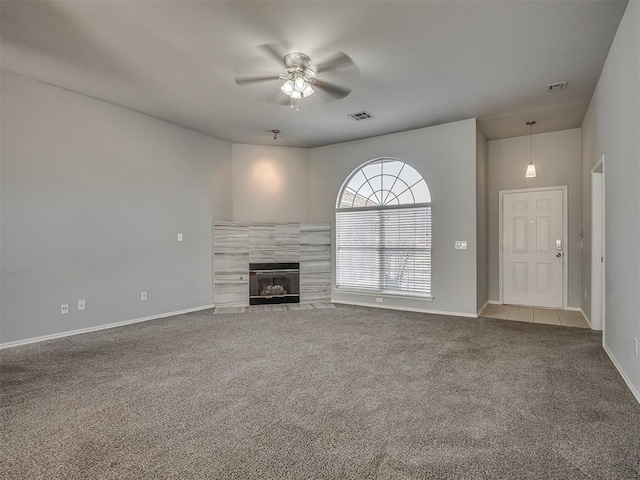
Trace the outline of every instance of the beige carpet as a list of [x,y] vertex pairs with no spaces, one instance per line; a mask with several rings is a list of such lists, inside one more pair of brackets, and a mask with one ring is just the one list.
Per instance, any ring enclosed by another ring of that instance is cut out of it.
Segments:
[[472,319],[356,307],[341,306],[337,308],[222,315],[200,312],[0,351],[2,378],[2,440],[0,444],[1,479],[289,479],[640,479],[640,408],[601,347],[601,335],[588,330],[487,319]]

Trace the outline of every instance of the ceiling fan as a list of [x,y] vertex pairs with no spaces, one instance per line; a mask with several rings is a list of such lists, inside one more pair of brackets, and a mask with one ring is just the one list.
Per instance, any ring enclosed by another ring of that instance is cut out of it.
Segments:
[[284,81],[280,88],[281,92],[286,96],[281,104],[290,104],[292,108],[298,109],[298,101],[310,96],[317,90],[323,92],[333,99],[341,99],[350,94],[351,89],[318,78],[320,74],[336,71],[357,71],[357,68],[351,58],[343,52],[337,52],[317,64],[313,64],[310,57],[304,53],[296,52],[287,53],[277,44],[264,44],[257,47],[273,59],[277,61],[279,65],[285,69],[284,73],[261,75],[235,75],[235,82],[240,86],[276,80]]

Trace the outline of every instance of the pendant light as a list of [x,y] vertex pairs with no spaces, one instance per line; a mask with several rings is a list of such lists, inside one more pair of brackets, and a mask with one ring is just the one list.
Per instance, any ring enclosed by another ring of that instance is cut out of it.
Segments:
[[529,127],[530,132],[529,137],[530,135],[530,161],[527,167],[525,177],[528,178],[533,178],[537,176],[536,173],[536,169],[534,163],[533,165],[532,156],[532,126],[537,123],[535,122],[537,121],[527,121],[526,123]]

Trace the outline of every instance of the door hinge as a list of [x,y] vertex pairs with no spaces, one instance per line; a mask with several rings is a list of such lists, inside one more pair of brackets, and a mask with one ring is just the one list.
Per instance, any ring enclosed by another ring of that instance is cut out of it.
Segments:
[[605,262],[604,261],[604,257],[601,257],[601,263]]

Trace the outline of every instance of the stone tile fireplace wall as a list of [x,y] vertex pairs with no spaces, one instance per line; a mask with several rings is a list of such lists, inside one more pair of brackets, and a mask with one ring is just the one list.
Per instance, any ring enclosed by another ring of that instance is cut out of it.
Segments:
[[321,302],[329,301],[331,297],[331,223],[289,223],[269,224],[265,223],[215,222],[213,226],[213,256],[214,300],[215,306],[249,306],[249,263],[272,262],[296,262],[300,264],[300,303]]

